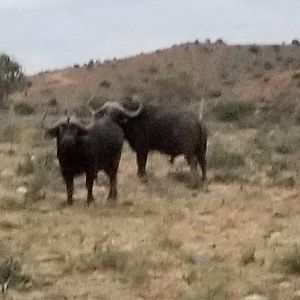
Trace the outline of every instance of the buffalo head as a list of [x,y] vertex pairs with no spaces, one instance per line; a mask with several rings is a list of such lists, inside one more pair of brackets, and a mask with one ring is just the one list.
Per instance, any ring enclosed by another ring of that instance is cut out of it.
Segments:
[[85,135],[88,133],[88,129],[81,124],[80,125],[79,121],[72,117],[67,117],[66,119],[62,120],[59,122],[54,126],[50,128],[46,128],[46,132],[45,136],[52,138],[57,138],[59,144],[67,147],[71,147],[76,144],[77,138],[81,136]]

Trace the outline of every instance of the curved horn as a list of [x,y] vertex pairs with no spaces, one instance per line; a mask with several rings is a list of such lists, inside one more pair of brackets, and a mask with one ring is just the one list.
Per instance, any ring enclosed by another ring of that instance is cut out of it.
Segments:
[[128,117],[130,118],[134,118],[138,116],[140,114],[144,107],[142,103],[139,103],[139,106],[137,110],[135,111],[131,111],[127,109],[120,103],[116,101],[107,101],[98,111],[98,112],[108,109],[111,111],[115,109],[116,110],[118,110],[123,113]]

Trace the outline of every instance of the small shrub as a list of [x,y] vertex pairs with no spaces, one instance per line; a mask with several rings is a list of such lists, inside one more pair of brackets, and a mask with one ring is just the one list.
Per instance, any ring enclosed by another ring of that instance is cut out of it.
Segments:
[[267,70],[271,70],[273,67],[271,63],[267,61],[264,63],[265,70],[266,69]]
[[108,81],[108,80],[104,80],[100,82],[99,86],[105,88],[105,89],[109,89],[111,86],[111,82]]
[[162,77],[155,80],[154,86],[149,92],[153,94],[154,93],[156,94],[156,98],[163,101],[175,101],[179,99],[181,101],[190,101],[197,98],[197,91],[194,85],[193,79],[189,73],[185,72],[181,72],[172,76]]
[[247,246],[242,249],[240,261],[241,261],[242,265],[246,265],[250,263],[253,263],[255,259],[255,247],[252,245],[248,245],[250,246]]
[[280,45],[273,45],[272,48],[276,56],[277,58],[280,52]]
[[248,49],[249,51],[250,52],[254,54],[258,54],[260,51],[260,47],[256,45],[250,45]]
[[293,79],[300,79],[300,72],[298,71],[299,72],[295,72],[292,76]]
[[295,116],[296,108],[297,104],[295,99],[292,97],[285,95],[279,95],[277,99],[275,99],[271,102],[265,108],[260,114],[260,121],[262,124],[269,123],[276,123],[274,124],[287,123],[293,120]]
[[222,40],[224,39],[218,38],[215,42],[215,44],[220,45],[225,45],[226,43]]
[[16,288],[21,285],[29,282],[31,278],[29,276],[22,273],[21,265],[16,261],[11,258],[5,258],[0,261],[0,283],[2,287],[2,292],[5,292],[7,288]]
[[80,67],[80,65],[78,64],[74,64],[73,67],[75,69],[79,69]]
[[20,132],[18,126],[13,122],[8,123],[6,124],[1,126],[0,129],[0,143],[10,143],[12,144],[16,142],[20,136]]
[[93,59],[90,59],[90,60],[87,65],[87,67],[86,65],[87,69],[92,69],[94,67],[94,63]]
[[255,108],[255,107],[252,103],[248,102],[244,102],[236,100],[231,100],[227,101],[221,101],[216,104],[212,109],[212,112],[215,117],[220,121],[225,122],[237,122],[242,121],[247,117],[254,116]]
[[294,274],[300,275],[300,245],[296,245],[291,252],[288,253],[285,258],[282,259],[282,265],[284,268],[286,272]]
[[25,176],[33,173],[34,171],[34,164],[30,155],[26,155],[26,156],[23,162],[20,162],[17,167],[16,172],[17,175],[21,175]]
[[30,115],[35,112],[35,111],[31,104],[25,102],[21,102],[14,105],[14,110],[17,115]]
[[58,167],[55,163],[55,155],[49,152],[39,156],[36,158],[28,154],[25,156],[24,161],[19,163],[16,170],[16,174],[20,176],[26,176],[30,175],[27,181],[27,187],[26,200],[31,200],[29,201],[35,202],[45,197],[45,186],[49,187],[49,180],[51,175],[51,181],[56,183],[56,179],[61,177],[58,174]]
[[211,151],[208,156],[208,163],[210,167],[217,169],[230,169],[234,170],[234,169],[242,167],[245,165],[245,161],[243,156],[241,153],[227,152],[221,144],[215,144],[211,146]]
[[217,98],[221,96],[222,95],[222,91],[217,89],[212,89],[214,90],[211,90],[208,92],[208,96],[213,98]]
[[47,88],[43,89],[40,91],[40,94],[44,96],[48,96],[52,94],[53,92],[51,89]]
[[184,274],[183,279],[188,283],[186,284],[191,285],[198,280],[198,276],[196,271],[195,270],[191,270],[193,271],[189,272],[189,274],[185,276]]
[[291,43],[291,45],[296,46],[300,46],[300,43],[298,39],[293,39]]
[[294,63],[294,58],[292,57],[287,57],[284,61],[284,66],[289,67]]
[[56,98],[54,97],[52,97],[47,103],[48,106],[51,107],[57,107],[58,106],[58,102]]
[[208,285],[208,286],[198,290],[199,291],[194,292],[191,296],[187,297],[187,300],[228,300],[233,299],[230,295],[228,288],[225,283],[220,282],[216,282],[212,279],[212,283]]
[[171,239],[170,237],[166,236],[159,241],[158,246],[164,250],[171,249],[179,249],[181,247],[182,243],[180,240]]
[[243,183],[247,183],[248,181],[246,178],[242,177],[241,177],[240,173],[236,170],[218,170],[214,172],[213,178],[215,182],[218,182],[227,184],[235,182]]
[[154,74],[158,73],[159,70],[158,69],[156,66],[153,65],[149,67],[148,72],[152,74]]
[[81,255],[81,265],[80,269],[84,271],[94,270],[101,269],[112,270],[118,272],[122,275],[122,280],[126,281],[130,280],[135,284],[141,284],[145,282],[148,278],[148,269],[153,265],[150,261],[144,258],[139,255],[135,254],[130,251],[121,250],[114,246],[110,244],[105,247],[102,245],[95,245],[93,253],[86,255]]

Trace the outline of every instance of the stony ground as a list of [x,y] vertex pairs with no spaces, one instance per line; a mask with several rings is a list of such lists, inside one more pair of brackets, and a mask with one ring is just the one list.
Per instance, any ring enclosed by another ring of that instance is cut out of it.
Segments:
[[57,170],[48,170],[47,184],[37,194],[28,193],[33,181],[32,174],[18,174],[18,164],[23,161],[27,152],[31,155],[47,151],[55,152],[55,141],[32,147],[20,144],[0,143],[1,166],[0,189],[0,243],[2,255],[11,256],[22,264],[22,272],[30,276],[31,280],[14,288],[9,286],[4,296],[8,299],[185,299],[299,299],[300,283],[298,276],[287,273],[278,262],[299,242],[300,189],[267,188],[262,185],[221,184],[211,181],[208,194],[201,189],[194,190],[188,187],[187,167],[182,159],[177,160],[174,167],[170,166],[165,156],[154,154],[149,158],[149,180],[147,184],[140,183],[136,176],[135,155],[126,147],[121,161],[119,177],[119,199],[117,205],[109,205],[105,200],[108,191],[106,178],[100,175],[95,190],[96,204],[86,208],[84,182],[80,177],[76,183],[75,205],[70,208],[63,208],[61,204],[65,199],[64,186]]

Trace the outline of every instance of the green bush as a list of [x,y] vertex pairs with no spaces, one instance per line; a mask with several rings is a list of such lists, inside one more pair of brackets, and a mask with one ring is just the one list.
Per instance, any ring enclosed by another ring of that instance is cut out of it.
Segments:
[[244,118],[254,117],[255,107],[253,103],[236,100],[225,100],[217,103],[212,109],[212,113],[216,118],[218,120],[224,122],[243,122]]
[[284,259],[283,257],[282,263],[285,270],[289,273],[300,275],[300,246],[298,245],[296,245],[291,252],[288,253]]
[[208,163],[211,168],[218,169],[229,169],[233,170],[244,166],[245,165],[245,161],[243,155],[244,154],[232,152],[227,152],[221,144],[215,144],[211,146],[212,149],[208,156]]
[[32,105],[28,103],[24,102],[20,102],[14,105],[14,110],[17,115],[30,115],[34,113],[35,111]]
[[0,261],[0,283],[2,287],[3,292],[4,291],[8,288],[15,288],[30,281],[30,277],[29,276],[22,273],[21,267],[20,263],[16,261],[11,258],[5,258]]
[[118,272],[122,275],[122,279],[126,281],[130,280],[131,281],[136,284],[142,284],[147,280],[148,276],[148,269],[152,267],[152,263],[147,259],[140,256],[133,252],[119,249],[115,246],[110,244],[105,247],[96,243],[93,253],[85,255],[81,255],[80,259],[79,268],[82,271],[93,271],[99,269],[110,270]]

